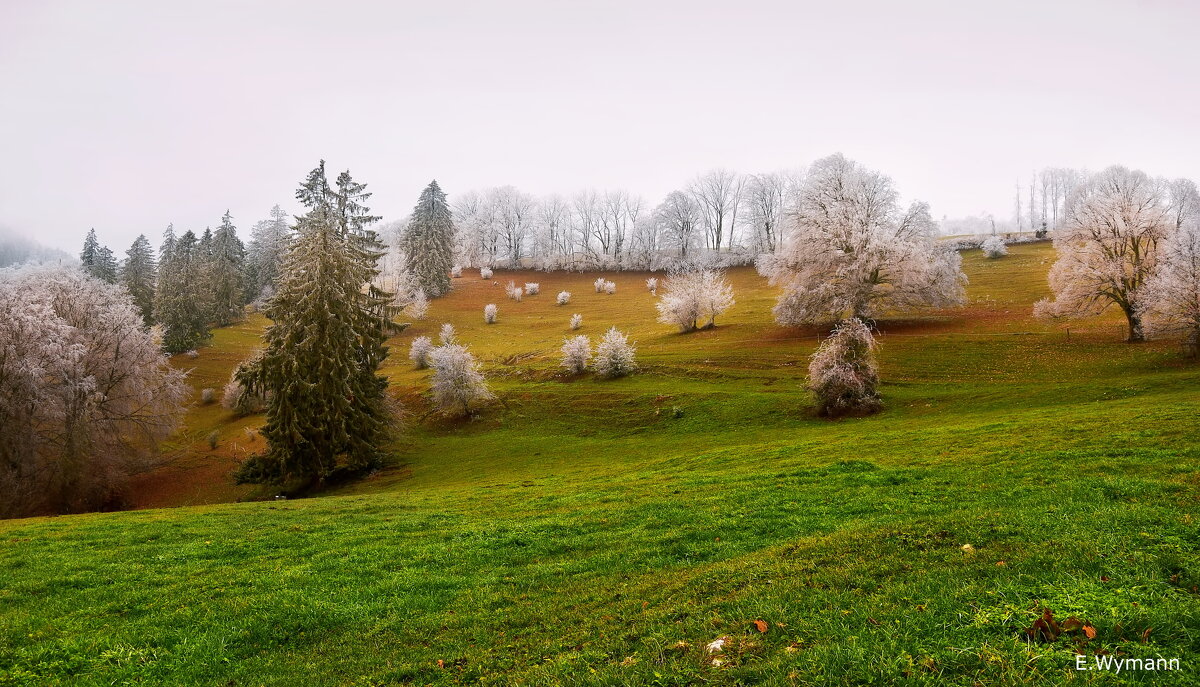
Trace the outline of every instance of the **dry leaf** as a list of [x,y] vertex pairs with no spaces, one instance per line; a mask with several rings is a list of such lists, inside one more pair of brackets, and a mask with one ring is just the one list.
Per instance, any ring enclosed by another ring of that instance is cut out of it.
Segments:
[[1097,633],[1095,627],[1089,623],[1084,625],[1082,629],[1084,633],[1088,639],[1094,639]]
[[768,623],[763,620],[759,619],[754,621],[754,625],[760,633],[766,633],[768,630]]
[[1145,631],[1142,633],[1141,640],[1142,643],[1147,643],[1149,635],[1151,634],[1152,628],[1148,626]]

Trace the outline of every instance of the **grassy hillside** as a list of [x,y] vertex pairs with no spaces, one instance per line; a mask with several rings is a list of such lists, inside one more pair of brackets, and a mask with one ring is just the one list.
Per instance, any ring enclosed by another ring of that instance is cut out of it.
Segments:
[[[1013,684],[1029,682],[1193,684],[1200,663],[1198,369],[1182,364],[1170,344],[1121,344],[1120,320],[1109,317],[1064,326],[1031,320],[1030,305],[1044,294],[1049,245],[1018,245],[1001,261],[966,255],[970,302],[962,309],[883,323],[881,358],[885,411],[876,417],[830,422],[811,417],[801,383],[819,331],[779,328],[769,318],[774,292],[750,269],[732,273],[738,303],[715,330],[681,336],[654,321],[654,301],[639,274],[615,274],[617,295],[595,294],[590,275],[497,272],[494,283],[469,275],[421,321],[396,338],[387,372],[409,415],[391,468],[326,498],[219,505],[264,494],[228,483],[232,461],[262,445],[250,431],[262,418],[233,419],[220,407],[197,405],[173,447],[174,465],[141,478],[138,504],[209,506],[0,522],[0,684],[376,685],[381,684]],[[407,343],[449,321],[482,360],[501,401],[473,421],[449,422],[427,412],[428,374],[407,365]],[[556,369],[558,348],[575,311],[593,338],[615,324],[637,341],[642,374],[615,381],[563,377]],[[263,321],[219,331],[197,360],[182,359],[197,388],[219,387],[254,346]],[[1075,654],[1180,658],[1183,671],[1141,674],[1075,670]],[[1053,642],[1027,642],[1021,633],[1046,610],[1090,623],[1094,639],[1077,630]],[[507,279],[540,281],[543,292],[518,304],[503,298]],[[499,324],[483,324],[485,303],[500,305]],[[574,294],[568,307],[553,304],[561,288]]]

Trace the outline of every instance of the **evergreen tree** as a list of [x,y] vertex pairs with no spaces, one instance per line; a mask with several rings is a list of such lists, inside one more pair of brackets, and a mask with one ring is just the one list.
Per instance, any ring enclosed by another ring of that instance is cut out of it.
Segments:
[[262,354],[239,368],[236,379],[249,389],[269,398],[267,420],[262,432],[268,443],[268,451],[245,464],[238,477],[242,481],[309,486],[319,484],[337,470],[357,471],[378,463],[378,445],[388,428],[389,418],[384,392],[388,381],[377,372],[386,354],[384,329],[375,313],[375,299],[363,288],[378,275],[374,260],[352,236],[369,221],[365,205],[351,210],[350,201],[364,198],[361,185],[355,193],[336,193],[327,185],[323,160],[297,191],[297,199],[310,210],[298,219],[296,234],[280,266],[277,289],[264,311],[272,321],[264,336],[266,347]]
[[445,196],[435,180],[422,193],[401,239],[401,246],[405,254],[406,268],[416,279],[421,289],[430,297],[442,296],[450,290],[450,272],[453,261],[453,242],[454,228],[452,215]]
[[229,210],[223,215],[221,224],[212,236],[208,279],[211,285],[213,301],[213,321],[219,326],[225,326],[240,319],[243,313],[244,297],[244,284],[245,250],[241,241],[236,234],[236,228],[233,223]]
[[290,238],[287,214],[277,205],[272,208],[270,219],[257,222],[251,231],[251,238],[247,249],[246,272],[246,300],[254,300],[264,295],[264,288],[273,293],[276,284],[279,267]]
[[117,277],[117,265],[115,257],[111,250],[99,243],[94,228],[91,228],[86,236],[83,249],[80,255],[81,268],[87,274],[109,283],[116,283]]
[[175,240],[173,230],[169,227],[164,242],[164,250],[160,261],[155,302],[155,319],[163,329],[163,348],[171,354],[191,350],[209,339],[209,314],[211,310],[211,293],[204,281],[206,264],[196,235],[190,229]]
[[152,247],[144,235],[139,235],[126,252],[126,258],[122,265],[120,279],[140,313],[144,323],[147,327],[152,324],[155,297],[156,263]]

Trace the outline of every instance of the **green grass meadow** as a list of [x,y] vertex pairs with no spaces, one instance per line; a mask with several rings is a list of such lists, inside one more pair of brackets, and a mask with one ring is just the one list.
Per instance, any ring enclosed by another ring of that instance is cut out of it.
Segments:
[[[261,416],[237,419],[218,405],[200,405],[200,388],[221,388],[233,367],[257,346],[262,317],[216,332],[212,345],[175,363],[192,371],[197,401],[168,449],[172,463],[135,481],[132,511],[0,522],[0,685],[834,685],[1199,684],[1200,675],[1200,368],[1185,363],[1170,342],[1125,345],[1119,317],[1049,323],[1031,318],[1032,303],[1045,295],[1052,246],[1033,243],[991,262],[974,250],[963,257],[970,300],[964,308],[880,322],[884,411],[872,417],[830,421],[814,417],[802,382],[821,331],[778,327],[770,318],[776,292],[749,267],[730,272],[738,303],[712,330],[680,335],[659,322],[642,273],[614,273],[617,295],[595,294],[592,275],[498,271],[492,281],[470,272],[420,321],[395,338],[386,371],[406,416],[386,470],[320,497],[274,501],[269,490],[231,484],[235,461],[262,448]],[[428,371],[413,370],[406,356],[412,337],[435,334],[448,321],[481,361],[499,399],[473,420],[445,420],[429,410]],[[569,333],[598,337],[612,324],[637,341],[640,374],[610,382],[560,373],[557,348]],[[1076,671],[1076,655],[1181,659],[1179,671]],[[1094,630],[1065,632],[1053,642],[1031,640],[1023,633],[1049,608],[1060,624],[1074,616]],[[509,280],[541,282],[541,293],[516,303],[503,298]],[[501,308],[497,325],[483,324],[485,303]],[[567,329],[572,312],[585,318],[579,333]],[[563,288],[574,294],[566,307],[553,302]]]

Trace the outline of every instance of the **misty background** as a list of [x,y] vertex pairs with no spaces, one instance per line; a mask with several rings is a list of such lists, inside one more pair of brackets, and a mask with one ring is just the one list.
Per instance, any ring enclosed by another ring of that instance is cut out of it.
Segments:
[[703,171],[721,166],[743,172],[795,169],[836,150],[892,176],[905,197],[927,200],[936,219],[986,214],[1012,219],[1014,187],[1044,165],[1097,169],[1117,162],[1168,177],[1200,177],[1198,6],[1182,1],[815,3],[793,2],[397,2],[84,2],[5,0],[0,15],[0,233],[19,233],[76,255],[88,228],[95,227],[103,242],[121,250],[142,232],[155,243],[168,222],[180,230],[215,226],[227,208],[244,230],[277,204],[294,211],[293,189],[320,158],[370,184],[373,210],[392,221],[408,213],[422,188],[435,177],[451,197],[470,189],[510,184],[534,195],[606,187],[644,195],[652,205]]

